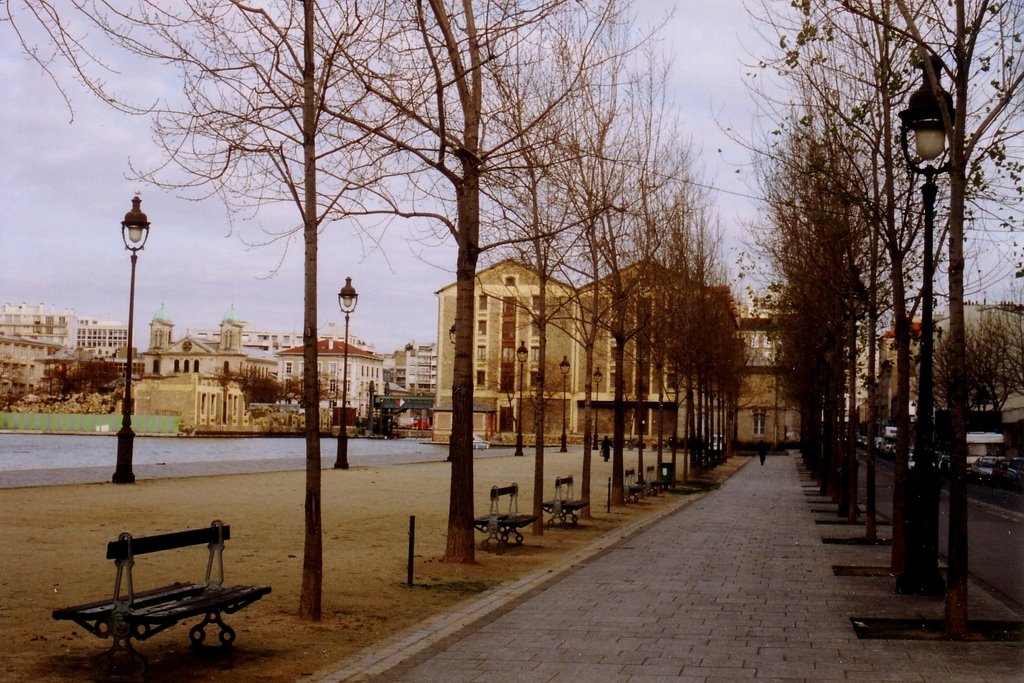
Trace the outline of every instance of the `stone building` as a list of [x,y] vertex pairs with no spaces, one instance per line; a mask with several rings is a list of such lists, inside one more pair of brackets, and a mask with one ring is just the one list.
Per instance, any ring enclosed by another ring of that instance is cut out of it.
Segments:
[[[318,375],[320,379],[322,405],[340,409],[343,396],[347,401],[350,417],[346,419],[346,424],[353,425],[356,419],[367,419],[370,413],[371,395],[384,394],[383,358],[371,351],[348,344],[348,387],[344,392],[344,371],[345,343],[330,339],[320,339],[318,343]],[[302,345],[281,352],[278,356],[278,376],[281,381],[302,380],[304,364]],[[332,424],[337,423],[338,417],[332,419]]]
[[244,325],[232,307],[221,321],[219,339],[215,341],[195,339],[189,336],[175,340],[173,323],[165,311],[161,308],[150,321],[150,347],[140,355],[144,372],[135,389],[135,412],[157,415],[180,415],[182,431],[189,432],[246,430],[250,423],[242,389],[231,377],[241,374],[252,373],[262,376],[274,376],[278,365],[272,355],[265,351],[243,348],[241,331]]
[[[593,288],[587,287],[576,297],[569,285],[550,278],[547,283],[548,324],[546,358],[540,358],[540,331],[536,322],[541,287],[534,271],[521,263],[506,259],[477,273],[473,323],[474,433],[488,440],[511,441],[520,419],[526,443],[533,441],[538,381],[543,372],[545,443],[557,444],[564,421],[568,442],[581,444],[587,419],[586,385],[589,378],[592,387],[590,437],[611,434],[615,410],[614,387],[621,371],[624,388],[623,403],[626,442],[646,442],[650,447],[659,438],[685,434],[685,400],[672,394],[673,382],[667,371],[659,378],[653,343],[642,335],[631,336],[623,349],[622,368],[615,367],[614,344],[607,330],[599,325],[591,365],[587,368],[586,351],[573,335],[582,327],[587,299]],[[766,317],[742,317],[727,287],[716,287],[710,305],[724,307],[747,351],[741,391],[729,421],[729,437],[742,447],[764,439],[780,445],[798,440],[800,412],[786,401],[781,390]],[[435,441],[446,442],[451,434],[451,384],[453,372],[456,287],[454,282],[438,291],[438,375],[433,432]],[[619,276],[625,281],[644,279],[643,270],[629,269]],[[526,360],[520,363],[516,352],[523,346]]]
[[22,395],[36,391],[43,379],[46,365],[45,360],[56,357],[64,348],[58,343],[16,336],[0,335],[0,396],[13,400]]
[[781,386],[777,350],[770,332],[772,321],[770,317],[751,312],[739,319],[739,329],[747,354],[741,391],[736,411],[736,440],[738,444],[750,447],[763,440],[773,450],[799,441],[800,421],[799,408],[788,400]]
[[[512,260],[505,260],[478,272],[473,324],[474,346],[474,433],[485,439],[492,439],[498,434],[511,434],[517,430],[517,421],[521,416],[523,433],[532,436],[535,422],[535,390],[541,372],[547,377],[544,406],[546,431],[553,434],[561,429],[561,416],[565,413],[569,432],[575,432],[577,412],[569,408],[580,385],[572,371],[566,378],[566,395],[563,403],[561,361],[566,356],[572,369],[579,366],[576,362],[577,346],[562,327],[549,326],[547,332],[547,359],[540,358],[539,329],[534,321],[540,293],[539,279],[532,270]],[[454,344],[449,332],[455,321],[456,284],[452,283],[437,292],[439,304],[438,331],[439,344],[438,353],[438,379],[434,418],[434,440],[447,441],[451,431],[451,382],[454,364]],[[570,293],[566,285],[552,280],[548,284],[548,304],[555,311],[558,301],[567,301]],[[526,349],[527,359],[520,364],[516,355],[521,345]]]

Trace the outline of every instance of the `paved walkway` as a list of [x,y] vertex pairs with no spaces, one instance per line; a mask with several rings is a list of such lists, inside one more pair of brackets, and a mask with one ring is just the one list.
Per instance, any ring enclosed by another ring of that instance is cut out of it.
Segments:
[[[486,595],[457,612],[434,619],[418,630],[340,664],[320,681],[374,680],[402,682],[517,681],[710,681],[744,679],[802,681],[1024,681],[1024,649],[1020,643],[883,640],[857,640],[850,617],[942,618],[942,598],[895,597],[892,577],[837,577],[832,565],[887,566],[890,548],[823,544],[823,536],[862,536],[862,528],[820,523],[837,521],[829,506],[801,479],[798,457],[771,455],[763,468],[753,461],[717,490],[625,538],[621,542],[565,567],[556,575],[535,575]],[[971,619],[1020,620],[1019,616],[973,584],[970,589]]]

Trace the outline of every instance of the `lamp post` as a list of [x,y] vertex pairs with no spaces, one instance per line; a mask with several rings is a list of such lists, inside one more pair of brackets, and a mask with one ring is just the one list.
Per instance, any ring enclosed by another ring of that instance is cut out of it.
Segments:
[[595,450],[599,447],[598,440],[598,426],[596,400],[599,393],[599,386],[603,376],[601,369],[598,367],[594,372],[594,381],[595,385],[593,405],[592,407],[593,417],[593,446]]
[[570,363],[567,358],[568,357],[564,355],[559,367],[562,373],[563,382],[562,427],[560,449],[559,453],[567,453],[567,435],[566,431],[567,413],[566,393],[567,383],[567,378],[570,368]]
[[[942,99],[951,117],[953,113],[952,98],[936,80],[936,88],[929,82],[927,66],[922,62],[922,86],[909,97],[907,109],[899,112],[901,149],[908,167],[913,173],[923,176],[922,195],[924,222],[922,312],[917,423],[915,437],[915,467],[908,473],[905,527],[906,546],[906,565],[896,584],[897,593],[916,595],[938,595],[944,593],[945,583],[938,570],[938,519],[941,482],[937,470],[933,439],[933,329],[932,282],[934,273],[933,252],[934,216],[937,191],[935,176],[949,170],[948,163],[931,163],[943,154],[945,147],[945,125],[942,114]],[[937,80],[943,65],[941,59],[933,55],[929,60]],[[908,148],[908,135],[912,131],[914,135],[916,160]]]
[[527,360],[528,352],[524,341],[521,341],[516,353],[516,357],[519,364],[519,388],[518,405],[516,421],[517,432],[516,437],[516,444],[514,456],[523,456],[522,404],[523,392],[523,372],[525,361]]
[[355,310],[359,295],[351,283],[351,277],[346,277],[346,283],[340,290],[338,294],[339,309],[344,313],[345,327],[343,357],[343,375],[342,398],[336,460],[334,469],[348,469],[349,465],[347,455],[348,451],[347,420],[348,361],[349,335],[349,324],[350,314]]
[[121,223],[122,237],[126,250],[131,252],[130,260],[131,266],[125,380],[122,410],[122,425],[117,434],[117,455],[116,468],[112,478],[112,483],[134,483],[133,458],[134,433],[131,426],[132,398],[133,333],[135,285],[136,275],[137,253],[143,249],[148,237],[150,226],[146,214],[141,211],[141,199],[136,195],[132,200],[132,208],[125,215]]

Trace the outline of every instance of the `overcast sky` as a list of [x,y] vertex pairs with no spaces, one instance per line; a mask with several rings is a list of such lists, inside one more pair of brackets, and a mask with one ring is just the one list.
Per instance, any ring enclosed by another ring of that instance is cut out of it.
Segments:
[[[146,248],[139,254],[136,302],[136,345],[146,347],[149,321],[162,306],[175,323],[178,338],[191,329],[216,327],[231,307],[254,328],[299,332],[302,321],[302,242],[255,247],[245,244],[260,239],[262,223],[273,216],[239,217],[230,226],[220,201],[188,202],[165,191],[127,180],[129,161],[144,163],[156,159],[147,120],[120,115],[73,87],[74,121],[58,92],[19,51],[8,33],[0,42],[0,241],[0,303],[43,303],[58,310],[71,308],[78,316],[127,321],[129,257],[123,247],[119,224],[137,191],[153,227]],[[720,132],[716,118],[745,135],[750,132],[752,107],[745,88],[743,61],[760,46],[741,0],[684,0],[663,34],[676,56],[672,81],[683,127],[700,152],[706,179],[715,186],[734,193],[746,193],[746,153]],[[320,242],[320,325],[341,321],[335,294],[348,275],[359,292],[359,305],[352,317],[352,331],[385,353],[412,341],[435,340],[437,303],[433,292],[453,281],[454,245],[429,246],[414,241],[400,223],[390,230],[380,250],[369,250],[348,227],[329,225]],[[722,191],[713,195],[732,246],[739,244],[740,225],[757,211],[756,202]],[[644,0],[635,4],[651,20],[673,4],[666,0]],[[146,88],[158,69],[137,75],[139,89]]]

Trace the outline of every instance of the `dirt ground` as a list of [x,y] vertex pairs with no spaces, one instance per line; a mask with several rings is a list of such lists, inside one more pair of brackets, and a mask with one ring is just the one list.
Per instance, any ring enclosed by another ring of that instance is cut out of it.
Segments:
[[[538,537],[527,532],[524,544],[497,555],[477,549],[475,565],[442,563],[447,519],[450,469],[446,462],[323,471],[323,620],[316,624],[297,618],[303,554],[304,472],[292,472],[140,481],[131,486],[107,484],[56,486],[0,490],[0,681],[44,681],[105,680],[105,669],[94,667],[93,660],[110,646],[74,623],[50,618],[54,609],[110,598],[115,574],[113,562],[105,559],[106,544],[124,530],[139,536],[204,526],[217,518],[232,526],[224,555],[225,584],[263,584],[272,586],[272,594],[224,620],[238,632],[235,648],[189,648],[188,624],[179,624],[136,646],[149,661],[148,681],[212,680],[299,681],[338,667],[348,657],[488,589],[554,563],[581,545],[593,543],[633,520],[682,503],[688,495],[659,496],[604,512],[610,466],[598,458],[594,468],[593,515],[575,528],[548,528]],[[203,581],[207,552],[203,546],[137,557],[133,574],[136,591],[176,581]],[[530,456],[476,459],[476,514],[486,513],[490,486],[519,482],[521,512],[530,510],[534,459]],[[545,498],[553,497],[555,476],[580,475],[579,455],[547,453],[545,467]],[[414,586],[406,585],[409,516],[416,516]],[[714,479],[726,476],[747,461],[736,457],[711,473]],[[626,467],[635,466],[636,454],[627,454]],[[216,639],[215,628],[206,637]]]

